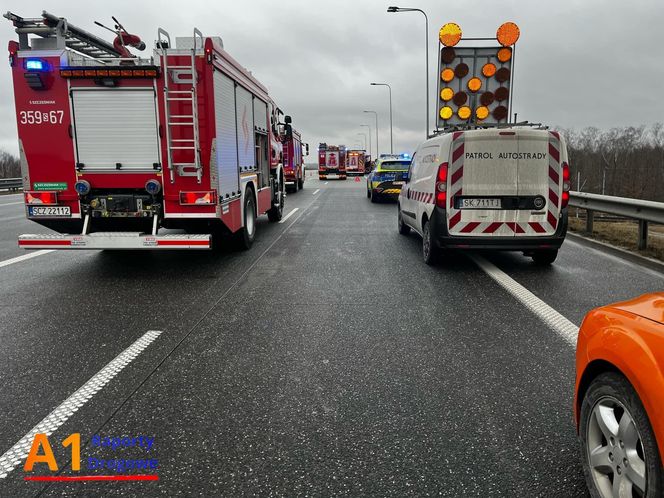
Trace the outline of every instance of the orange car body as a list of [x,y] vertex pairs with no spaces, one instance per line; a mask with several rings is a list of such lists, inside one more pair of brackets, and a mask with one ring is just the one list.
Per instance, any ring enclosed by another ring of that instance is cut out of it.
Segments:
[[608,370],[619,371],[629,380],[639,397],[645,409],[657,440],[660,455],[664,455],[664,292],[642,295],[632,300],[614,304],[592,310],[586,316],[579,332],[576,357],[576,385],[574,401],[574,417],[578,427],[581,402],[588,386],[594,377]]

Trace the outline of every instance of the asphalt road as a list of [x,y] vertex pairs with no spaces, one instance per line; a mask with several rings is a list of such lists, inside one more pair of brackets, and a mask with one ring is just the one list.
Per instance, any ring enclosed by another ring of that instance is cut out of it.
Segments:
[[[463,254],[452,255],[434,269],[421,262],[419,237],[398,235],[394,203],[370,204],[362,182],[308,180],[303,191],[287,196],[287,221],[273,225],[261,217],[255,246],[248,252],[51,252],[3,266],[2,262],[26,253],[16,249],[16,234],[40,230],[25,220],[19,197],[0,196],[0,456],[148,330],[162,333],[113,375],[76,410],[69,410],[50,438],[60,470],[53,474],[41,463],[32,474],[23,471],[23,460],[0,481],[0,497],[41,496],[158,496],[315,495],[390,496],[423,495],[466,496],[585,496],[571,412],[574,375],[574,348]],[[485,253],[483,257],[578,326],[589,308],[663,288],[664,273],[569,239],[552,268],[538,268],[520,254]],[[114,474],[85,469],[89,459],[158,459],[158,481],[118,482],[25,482],[25,475]],[[94,435],[155,437],[151,450],[91,447]],[[81,433],[82,472],[73,472],[61,441],[71,433]]]

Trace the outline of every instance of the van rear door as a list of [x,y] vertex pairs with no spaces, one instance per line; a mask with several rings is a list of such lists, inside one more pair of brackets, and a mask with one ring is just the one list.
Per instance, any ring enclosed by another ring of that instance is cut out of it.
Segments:
[[455,133],[452,143],[448,179],[450,196],[447,211],[449,234],[457,236],[546,236],[555,233],[560,208],[562,184],[561,163],[561,143],[557,133],[540,130],[495,129]]
[[518,141],[514,131],[507,135],[496,129],[467,132],[455,132],[452,142],[448,170],[448,230],[450,235],[482,237],[499,236],[513,236],[516,214],[512,206],[504,203],[503,199],[518,196],[518,160],[511,153],[518,151]]

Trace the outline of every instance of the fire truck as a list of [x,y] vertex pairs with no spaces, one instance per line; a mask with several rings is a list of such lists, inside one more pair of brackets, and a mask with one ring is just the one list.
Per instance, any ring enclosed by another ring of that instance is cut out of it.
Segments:
[[319,180],[335,178],[345,180],[346,178],[346,156],[347,150],[344,145],[337,146],[329,145],[325,143],[320,143],[318,148],[319,162]]
[[304,155],[309,155],[309,145],[302,142],[300,133],[293,129],[291,123],[291,119],[287,116],[285,119],[286,124],[283,128],[282,142],[283,148],[283,160],[285,184],[292,192],[296,192],[303,187],[305,179]]
[[116,34],[112,44],[44,10],[40,18],[23,18],[9,12],[4,16],[14,24],[19,40],[9,42],[9,57],[13,79],[26,217],[59,233],[19,236],[18,246],[29,249],[210,249],[215,235],[231,234],[242,248],[249,248],[255,237],[257,215],[266,214],[271,222],[281,219],[284,207],[285,181],[281,159],[283,154],[278,109],[266,89],[253,75],[225,51],[220,37],[205,37],[194,27],[193,36],[171,40],[169,33],[159,27],[152,57],[144,58],[133,55],[129,49],[143,50],[146,44],[125,29],[114,17],[115,29],[98,24]]
[[360,175],[361,176],[365,174],[366,154],[366,150],[348,150],[346,158],[346,172],[348,176]]

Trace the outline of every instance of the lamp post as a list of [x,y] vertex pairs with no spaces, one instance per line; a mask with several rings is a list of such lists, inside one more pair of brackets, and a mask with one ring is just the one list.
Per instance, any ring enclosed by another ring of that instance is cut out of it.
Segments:
[[367,133],[369,140],[369,155],[372,155],[372,148],[371,133],[371,129],[370,125],[366,124],[361,124],[360,127],[367,127],[368,129],[368,135]]
[[365,113],[372,113],[375,115],[375,119],[376,127],[375,126],[376,134],[376,159],[379,155],[379,150],[378,129],[378,116],[376,111],[366,110],[362,111]]
[[429,65],[428,32],[428,16],[423,10],[415,8],[403,8],[392,6],[387,9],[387,13],[410,12],[419,12],[423,14],[425,18],[425,36],[426,58],[426,137],[428,140],[430,128],[430,113],[429,102],[430,98],[429,91]]
[[372,82],[371,85],[374,86],[384,86],[388,87],[389,91],[390,118],[390,153],[393,154],[393,133],[392,110],[392,100],[391,87],[389,84],[385,83],[378,83]]
[[357,135],[363,137],[364,141],[363,147],[366,151],[367,139],[366,133],[357,133]]

